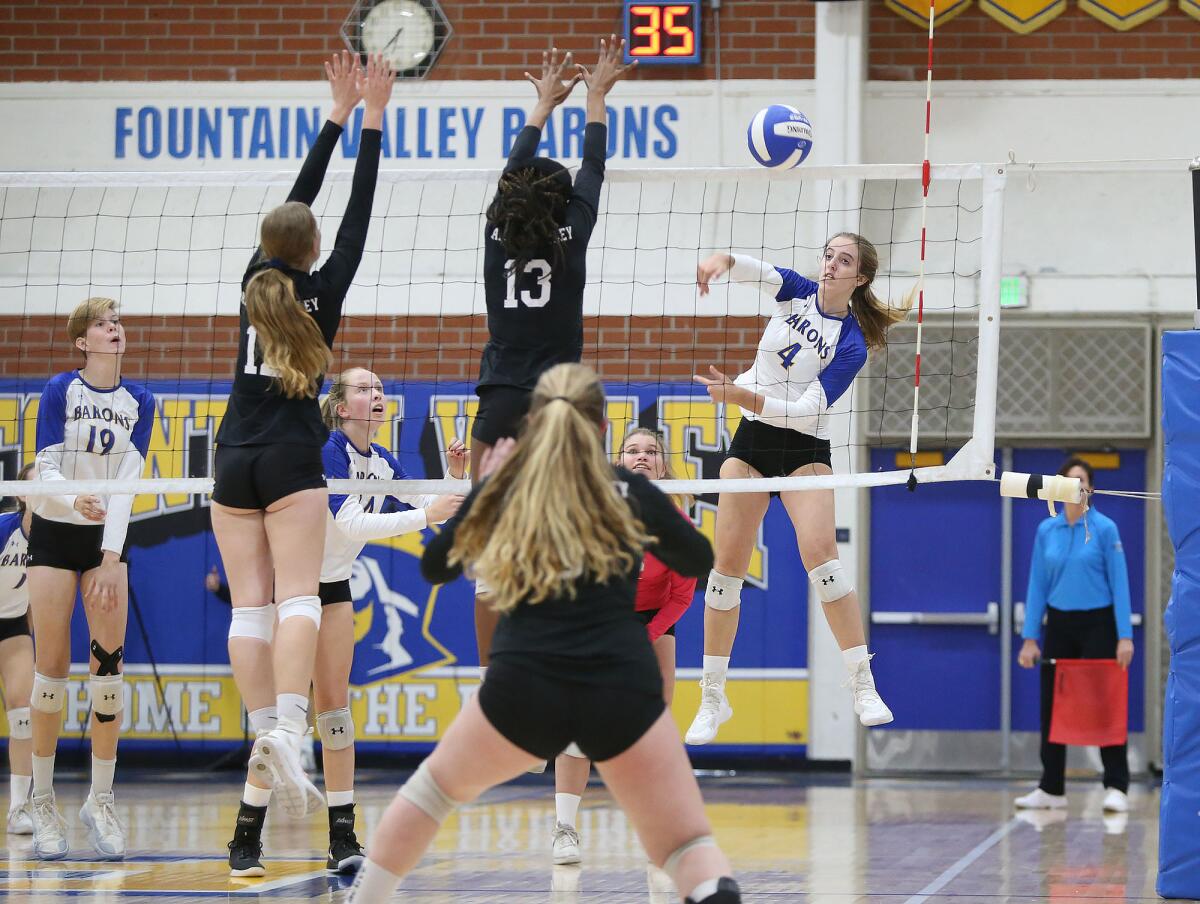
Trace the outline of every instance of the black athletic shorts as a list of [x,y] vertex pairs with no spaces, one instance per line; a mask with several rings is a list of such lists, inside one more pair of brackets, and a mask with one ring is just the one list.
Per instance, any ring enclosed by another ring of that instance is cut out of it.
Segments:
[[[45,519],[33,514],[28,545],[29,566],[42,566],[82,573],[98,567],[102,563],[103,553],[101,547],[104,529],[103,523],[81,525]],[[127,562],[126,550],[122,549],[120,561]]]
[[338,603],[349,602],[353,599],[350,588],[350,583],[348,579],[334,582],[319,582],[319,596],[322,607]]
[[472,429],[472,438],[493,446],[502,438],[516,438],[530,406],[532,391],[523,388],[508,386],[483,386],[476,391],[480,401]]
[[816,463],[831,466],[830,442],[792,429],[782,428],[756,420],[743,418],[736,431],[729,448],[726,458],[734,458],[748,464],[765,477],[781,477],[790,475],[803,466]]
[[236,446],[218,445],[215,457],[215,485],[212,499],[222,505],[241,509],[262,510],[279,500],[299,491],[326,487],[320,446],[281,444]]
[[526,752],[546,760],[555,759],[573,740],[590,760],[601,762],[619,755],[633,746],[658,719],[665,709],[660,678],[657,688],[647,681],[644,689],[600,685],[554,677],[541,671],[542,664],[514,654],[492,659],[478,694],[481,709],[491,725],[509,741]]
[[[637,610],[636,614],[642,621],[648,627],[650,623],[660,610],[653,609],[647,610]],[[661,636],[670,636],[674,637],[676,633],[674,623]]]
[[0,618],[0,642],[14,637],[25,636],[31,636],[31,631],[29,621],[28,613],[19,616],[8,618]]

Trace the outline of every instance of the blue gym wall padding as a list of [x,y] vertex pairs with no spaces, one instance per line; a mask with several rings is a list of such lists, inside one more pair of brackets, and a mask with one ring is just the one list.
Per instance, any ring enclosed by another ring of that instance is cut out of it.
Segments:
[[1160,818],[1158,893],[1165,898],[1200,898],[1200,331],[1165,333],[1163,341],[1163,418],[1164,448],[1163,509],[1175,554],[1175,566],[1165,623],[1171,654],[1163,721],[1163,778]]

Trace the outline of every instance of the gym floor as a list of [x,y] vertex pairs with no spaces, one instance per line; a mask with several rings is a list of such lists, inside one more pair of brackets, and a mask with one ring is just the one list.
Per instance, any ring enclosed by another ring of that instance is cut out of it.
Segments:
[[[1078,781],[1068,784],[1069,809],[1016,815],[1011,800],[1031,784],[985,779],[925,780],[875,779],[854,781],[843,775],[746,773],[705,777],[701,780],[716,836],[732,860],[747,902],[818,902],[822,904],[1037,901],[1158,899],[1155,893],[1159,790],[1135,784],[1129,814],[1102,815],[1100,784]],[[7,864],[0,868],[0,896],[12,902],[48,902],[72,898],[121,902],[152,898],[160,904],[215,898],[264,898],[273,902],[340,901],[348,882],[324,872],[325,816],[294,824],[272,809],[264,837],[266,878],[231,880],[224,860],[241,786],[233,777],[159,773],[118,775],[118,809],[129,831],[129,857],[118,863],[93,862],[76,812],[87,790],[84,784],[60,781],[56,793],[71,830],[69,859],[55,863],[31,861],[29,837],[7,836]],[[410,904],[625,902],[678,903],[669,879],[646,862],[631,826],[600,785],[590,786],[579,815],[583,863],[575,868],[550,865],[553,789],[548,774],[498,788],[450,819],[417,870],[404,880],[398,899]],[[402,777],[374,773],[363,776],[358,791],[359,837],[367,839]]]

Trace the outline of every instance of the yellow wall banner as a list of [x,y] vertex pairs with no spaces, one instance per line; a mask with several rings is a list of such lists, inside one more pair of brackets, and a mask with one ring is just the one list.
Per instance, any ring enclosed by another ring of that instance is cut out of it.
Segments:
[[1169,5],[1169,0],[1080,0],[1079,5],[1082,10],[1098,19],[1115,30],[1122,31],[1130,30],[1144,23],[1166,11]]
[[[930,3],[919,0],[885,0],[886,7],[906,20],[921,28],[928,28]],[[944,24],[970,7],[973,0],[933,0],[935,28]]]
[[1199,20],[1200,20],[1200,0],[1179,0],[1179,5],[1181,10],[1188,15]]
[[1063,13],[1067,7],[1067,0],[979,0],[982,11],[1012,31],[1022,34],[1031,33],[1043,27]]

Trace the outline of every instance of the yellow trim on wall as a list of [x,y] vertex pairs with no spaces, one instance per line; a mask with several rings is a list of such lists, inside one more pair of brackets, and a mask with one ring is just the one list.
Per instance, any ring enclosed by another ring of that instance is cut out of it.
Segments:
[[[921,28],[927,28],[929,19],[929,3],[918,0],[885,0],[886,7],[907,21]],[[944,24],[963,12],[971,6],[973,0],[934,0],[934,22],[936,27]]]
[[1079,0],[1079,5],[1082,10],[1117,31],[1129,31],[1167,11],[1170,0],[1104,0]]
[[990,17],[1016,33],[1029,34],[1043,27],[1067,10],[1067,0],[979,0],[982,11]]

